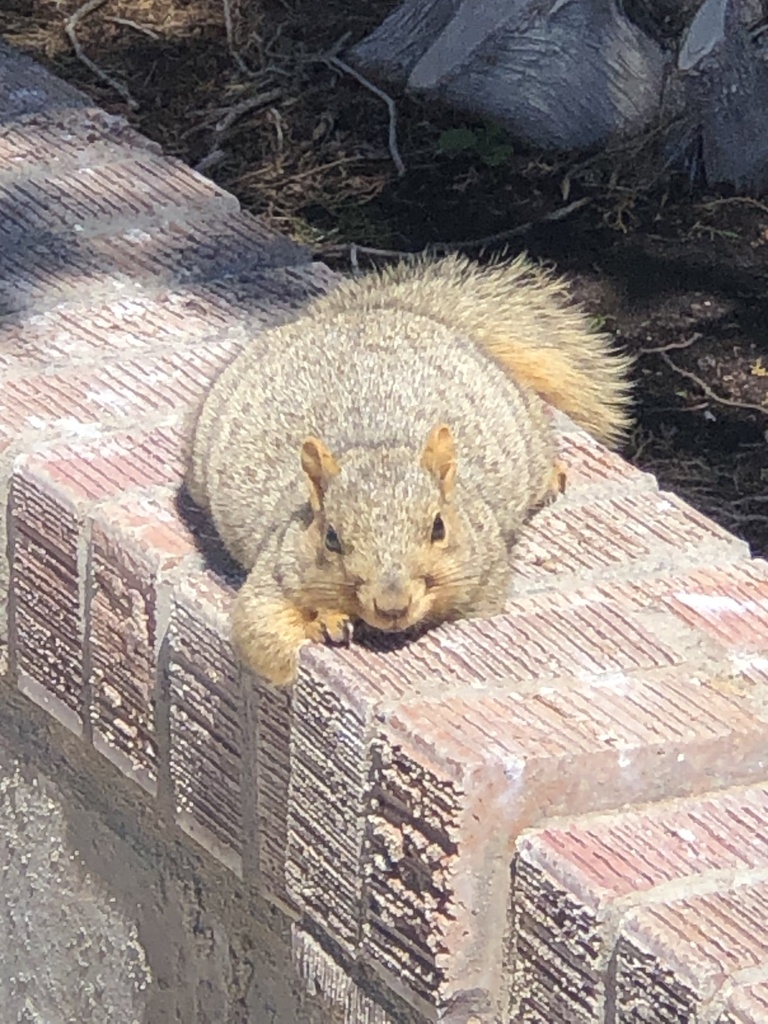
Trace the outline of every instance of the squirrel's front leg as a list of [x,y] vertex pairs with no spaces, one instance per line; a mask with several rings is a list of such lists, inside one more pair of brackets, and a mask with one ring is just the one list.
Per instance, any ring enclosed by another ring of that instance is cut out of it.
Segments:
[[288,685],[294,681],[298,671],[300,646],[308,640],[322,641],[326,638],[337,641],[345,639],[348,635],[349,617],[341,612],[321,611],[309,611],[300,607],[279,591],[277,584],[265,585],[262,572],[251,571],[238,593],[232,611],[232,638],[236,654],[250,670],[273,685]]

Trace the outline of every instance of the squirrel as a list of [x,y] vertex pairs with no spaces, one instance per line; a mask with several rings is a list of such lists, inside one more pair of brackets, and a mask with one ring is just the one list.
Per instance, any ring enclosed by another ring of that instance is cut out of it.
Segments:
[[564,281],[523,255],[484,268],[461,256],[416,261],[347,281],[310,303],[295,320],[264,331],[239,353],[214,382],[196,413],[186,483],[191,498],[209,514],[226,548],[248,573],[232,607],[232,641],[241,662],[267,682],[281,686],[295,680],[304,641],[347,641],[355,622],[390,632],[502,612],[511,579],[511,550],[529,516],[564,488],[547,402],[561,410],[605,445],[615,446],[629,427],[629,357],[617,351],[572,299]]

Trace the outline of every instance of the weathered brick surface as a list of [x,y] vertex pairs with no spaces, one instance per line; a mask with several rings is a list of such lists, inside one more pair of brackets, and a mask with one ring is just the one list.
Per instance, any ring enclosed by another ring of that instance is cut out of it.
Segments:
[[717,565],[748,556],[748,547],[675,496],[668,493],[650,490],[591,501],[587,510],[583,503],[566,500],[543,510],[522,536],[517,549],[517,570],[514,582],[514,593],[558,586],[573,586],[595,581],[679,571],[705,564]]
[[254,689],[255,712],[251,735],[254,746],[253,765],[256,796],[253,822],[256,865],[262,887],[269,897],[290,903],[287,885],[286,859],[288,855],[289,823],[289,809],[292,757],[293,694],[290,689],[276,689],[257,683]]
[[768,978],[764,977],[768,972],[763,971],[764,980],[753,982],[744,982],[734,985],[728,995],[725,1008],[717,1020],[716,1024],[761,1024],[768,1019]]
[[162,661],[164,694],[169,704],[170,771],[174,788],[175,814],[180,826],[237,871],[241,872],[243,848],[243,806],[248,798],[243,782],[243,749],[246,720],[240,677],[228,640],[227,612],[232,594],[211,577],[196,571],[186,573],[174,589]]
[[566,493],[568,500],[575,499],[582,500],[594,498],[604,494],[611,496],[645,490],[658,493],[658,484],[652,475],[641,471],[624,460],[614,452],[609,451],[584,432],[559,433],[559,456],[567,470]]
[[7,245],[32,234],[42,236],[72,231],[83,236],[149,223],[173,210],[208,211],[215,203],[223,211],[239,209],[236,199],[178,161],[145,153],[130,157],[126,154],[120,162],[93,167],[79,167],[64,175],[35,176],[23,181],[15,180],[0,184],[0,239]]
[[[215,215],[201,213],[188,220],[172,210],[163,211],[162,221],[143,227],[133,227],[83,240],[81,250],[93,256],[94,263],[110,266],[138,277],[166,276],[170,271],[179,282],[207,281],[248,271],[263,272],[265,268],[280,268],[309,263],[310,251],[268,229],[256,218],[238,210],[217,211]],[[286,289],[278,277],[274,296],[278,301],[286,299]]]
[[54,701],[60,716],[73,728],[81,725],[83,712],[83,688],[81,582],[80,568],[86,554],[80,538],[85,505],[45,480],[21,469],[14,479],[9,502],[9,532],[8,545],[11,574],[8,607],[8,628],[11,662],[21,684],[39,687]]
[[304,911],[330,932],[351,956],[357,952],[360,936],[362,879],[360,870],[368,767],[366,746],[368,722],[364,704],[358,707],[313,676],[304,676],[293,692],[290,786],[288,792],[288,819],[286,861],[287,890],[290,898]]
[[306,987],[307,991],[321,996],[332,1009],[341,1014],[342,1024],[393,1024],[393,1018],[378,1004],[366,995],[343,968],[326,952],[313,936],[297,925],[292,926],[292,948],[294,968]]
[[102,434],[98,428],[92,441],[61,445],[41,453],[24,456],[17,461],[8,507],[8,546],[11,571],[8,627],[12,644],[12,662],[28,687],[37,691],[40,700],[47,694],[79,718],[83,713],[83,642],[85,631],[86,577],[89,554],[84,526],[92,504],[131,490],[179,481],[182,470],[178,433],[164,427],[148,433]]
[[120,273],[94,263],[93,257],[68,239],[52,237],[42,238],[30,237],[0,246],[0,317],[52,308],[63,301],[78,300],[87,294],[92,304],[101,299],[111,299],[121,294],[135,295],[141,293],[140,285],[127,273]]
[[[71,368],[80,365],[138,356],[168,354],[171,349],[182,350],[203,342],[210,345],[228,338],[243,341],[268,324],[281,319],[329,281],[330,275],[312,266],[300,266],[256,271],[249,278],[251,293],[247,316],[233,301],[227,290],[237,286],[230,278],[218,292],[210,288],[161,287],[99,302],[72,300],[24,317],[0,320],[0,368],[8,380],[26,375],[30,369]],[[168,259],[168,279],[181,269]],[[150,269],[154,276],[165,272],[159,261]]]
[[11,438],[35,438],[41,434],[80,434],[90,426],[125,427],[140,422],[155,422],[171,413],[185,414],[199,402],[206,387],[238,349],[232,341],[203,343],[160,355],[156,354],[139,359],[110,362],[90,369],[66,370],[55,374],[35,373],[6,380],[0,400],[0,432]]
[[0,497],[8,509],[10,669],[20,687],[146,788],[161,813],[293,917],[295,968],[346,1024],[386,1024],[395,1019],[471,1024],[711,1020],[717,1024],[748,1024],[768,1017],[763,923],[768,913],[768,722],[768,563],[750,560],[745,546],[555,414],[568,480],[566,496],[540,514],[521,538],[506,615],[442,627],[404,647],[305,650],[300,681],[292,691],[269,689],[236,666],[228,635],[228,613],[236,579],[210,538],[210,526],[176,492],[182,479],[184,423],[209,380],[240,346],[334,280],[332,272],[240,210],[235,199],[142,139],[122,120],[103,114],[0,45]]
[[157,780],[157,742],[155,719],[158,651],[168,625],[169,609],[163,606],[160,590],[164,576],[185,561],[193,567],[198,561],[193,540],[173,513],[170,494],[166,497],[136,496],[124,502],[102,504],[89,515],[89,549],[86,615],[87,698],[94,742],[101,751],[153,789]]
[[[622,1004],[614,988],[612,961],[623,920],[628,920],[624,942],[634,927],[626,916],[635,906],[641,924],[645,913],[665,915],[675,901],[714,895],[741,880],[745,885],[768,871],[768,837],[762,827],[768,807],[767,783],[599,818],[586,819],[522,836],[515,868],[512,937],[513,993],[510,1017],[514,1020],[603,1022],[607,1005],[624,1005],[629,1014],[632,997],[641,1005],[650,983],[648,974],[641,989],[622,981]],[[667,982],[673,988],[684,980],[667,962]],[[710,931],[713,943],[724,942],[730,949],[731,938],[719,939],[713,915]],[[637,954],[651,972],[650,961]]]
[[623,921],[616,955],[615,994],[617,1024],[641,1024],[651,1017],[660,1024],[676,1024],[680,1021],[705,1019],[722,999],[723,994],[742,973],[762,969],[768,974],[768,871],[762,871],[763,880],[731,885],[722,879],[716,891],[669,900],[629,912]]
[[161,147],[135,131],[124,118],[109,114],[99,108],[87,107],[76,107],[27,114],[17,120],[0,125],[0,182],[56,173],[85,166],[93,167],[117,161],[132,153],[139,156],[145,153],[160,155]]

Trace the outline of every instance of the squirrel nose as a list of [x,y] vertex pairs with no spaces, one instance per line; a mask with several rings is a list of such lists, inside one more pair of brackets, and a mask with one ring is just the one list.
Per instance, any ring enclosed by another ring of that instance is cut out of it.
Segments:
[[408,614],[412,603],[412,598],[402,579],[388,575],[381,582],[380,588],[373,601],[376,613],[384,620],[395,621],[404,617]]
[[407,616],[411,606],[411,600],[405,598],[401,595],[396,595],[395,600],[390,602],[385,598],[382,600],[378,599],[374,599],[374,608],[377,614],[383,619],[391,621],[396,621]]

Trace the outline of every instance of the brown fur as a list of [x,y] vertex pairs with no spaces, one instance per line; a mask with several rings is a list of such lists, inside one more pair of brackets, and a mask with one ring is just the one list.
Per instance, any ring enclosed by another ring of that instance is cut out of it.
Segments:
[[467,616],[491,614],[502,610],[510,580],[509,553],[528,515],[565,488],[543,400],[557,406],[601,440],[613,444],[628,426],[628,359],[612,350],[608,337],[592,331],[587,316],[571,302],[561,282],[522,258],[482,269],[462,257],[419,262],[347,282],[311,304],[296,321],[261,334],[215,382],[200,411],[192,440],[188,484],[193,497],[209,510],[225,544],[249,572],[233,612],[233,637],[241,657],[253,670],[274,683],[288,683],[296,676],[299,646],[307,640],[343,639],[349,624],[361,619],[379,629],[396,630]]

